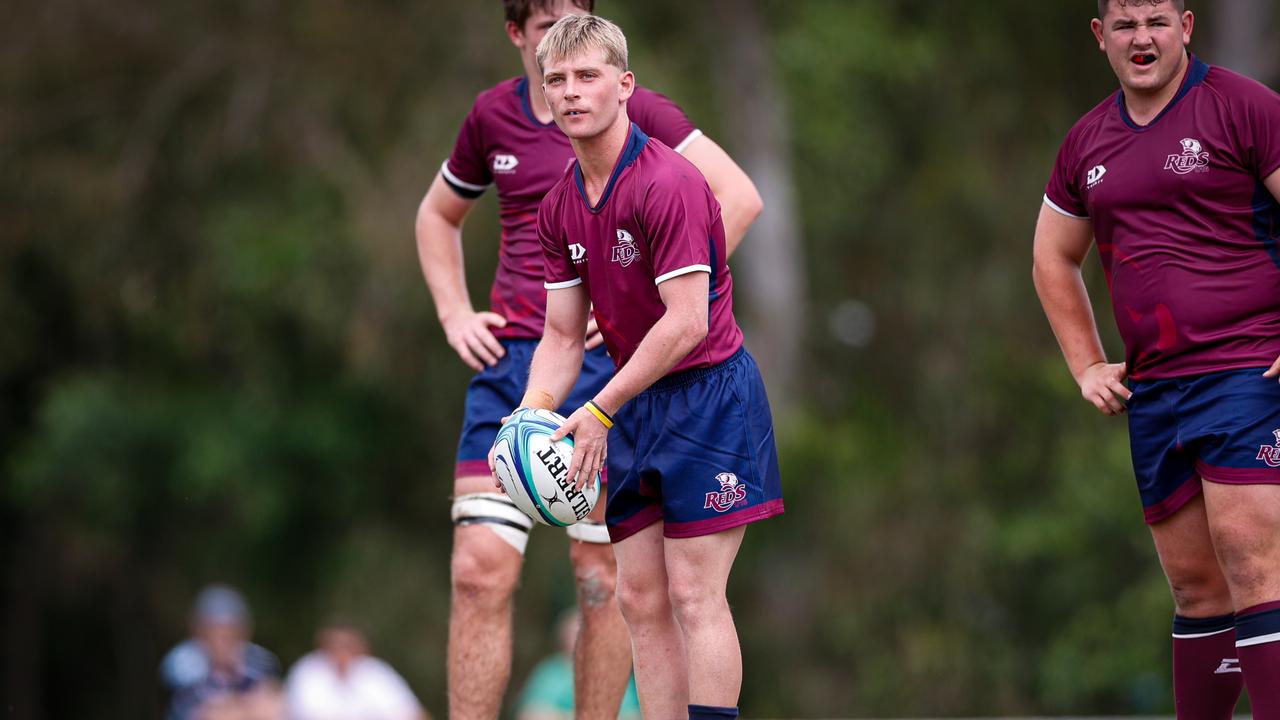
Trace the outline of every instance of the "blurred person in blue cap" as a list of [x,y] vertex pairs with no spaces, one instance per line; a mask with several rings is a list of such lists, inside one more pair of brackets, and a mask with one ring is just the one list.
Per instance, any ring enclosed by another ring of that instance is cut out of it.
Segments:
[[210,585],[200,592],[194,605],[191,620],[192,637],[173,648],[160,663],[160,676],[172,695],[167,720],[273,720],[279,717],[279,662],[271,652],[250,642],[251,620],[248,606],[239,592],[225,585]]

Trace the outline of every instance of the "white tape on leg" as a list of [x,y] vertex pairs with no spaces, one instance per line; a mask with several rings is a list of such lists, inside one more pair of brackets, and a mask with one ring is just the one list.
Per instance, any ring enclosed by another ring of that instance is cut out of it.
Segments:
[[566,527],[567,535],[573,540],[597,544],[607,544],[611,543],[608,531],[604,523],[590,520],[583,520],[575,524]]
[[525,552],[529,532],[534,523],[530,518],[517,508],[506,495],[498,493],[475,493],[456,497],[453,502],[451,512],[452,522],[457,526],[480,524],[489,529],[522,554]]

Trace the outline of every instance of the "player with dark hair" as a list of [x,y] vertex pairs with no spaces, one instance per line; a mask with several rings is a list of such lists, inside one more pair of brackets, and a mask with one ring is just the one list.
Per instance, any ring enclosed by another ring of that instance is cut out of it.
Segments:
[[[1243,683],[1248,687],[1255,718],[1280,719],[1280,383],[1280,100],[1280,96],[1253,80],[1207,64],[1187,51],[1195,19],[1180,0],[1103,0],[1091,27],[1117,78],[1121,88],[1077,122],[1064,141],[1045,194],[1035,235],[1034,278],[1040,298],[1082,396],[1107,415],[1128,412],[1133,463],[1146,518],[1173,595],[1174,695],[1179,719],[1230,719]],[[1125,362],[1106,361],[1080,269],[1094,239],[1111,289],[1115,319],[1125,343]]]
[[[544,97],[534,52],[545,31],[567,11],[592,11],[592,0],[503,0],[507,36],[519,52],[525,73],[481,92],[463,124],[452,153],[441,169],[420,206],[415,229],[421,264],[448,342],[477,374],[469,386],[454,475],[452,593],[448,655],[449,717],[456,719],[497,717],[511,672],[512,603],[532,522],[502,494],[493,492],[485,457],[504,413],[519,401],[534,346],[543,333],[546,291],[535,223],[539,203],[574,157],[569,141],[555,124]],[[570,545],[583,621],[575,652],[577,711],[581,717],[615,716],[629,677],[630,644],[614,595],[615,567],[601,508],[590,520],[571,527]],[[672,101],[647,89],[636,88],[632,115],[642,130],[672,146],[701,170],[724,207],[728,249],[732,250],[761,209],[760,198],[751,181],[721,148],[695,128]],[[475,312],[466,287],[461,244],[462,226],[475,201],[491,183],[497,187],[502,235],[499,262],[490,297],[490,312]],[[580,381],[572,394],[562,398],[568,410],[593,396],[610,377],[613,368],[593,324]]]
[[745,348],[732,309],[732,278],[725,263],[726,241],[719,203],[693,164],[631,122],[630,108],[636,99],[634,76],[627,69],[627,41],[617,26],[594,16],[563,17],[543,38],[537,51],[546,96],[557,124],[570,137],[577,160],[541,202],[537,230],[546,262],[547,316],[545,332],[533,356],[523,407],[556,408],[578,378],[589,311],[593,307],[616,371],[610,382],[579,404],[553,438],[573,433],[575,444],[568,477],[580,487],[608,462],[606,522],[618,562],[618,601],[631,632],[634,665],[643,715],[652,718],[735,718],[742,675],[741,651],[726,595],[727,580],[747,525],[784,512],[770,411],[758,369]]

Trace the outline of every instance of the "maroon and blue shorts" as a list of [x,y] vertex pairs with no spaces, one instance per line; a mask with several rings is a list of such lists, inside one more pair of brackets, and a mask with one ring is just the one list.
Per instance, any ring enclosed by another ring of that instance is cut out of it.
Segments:
[[1265,367],[1214,372],[1192,376],[1131,382],[1133,395],[1128,404],[1130,441],[1135,472],[1147,524],[1156,523],[1170,516],[1201,492],[1201,480],[1229,484],[1280,484],[1280,382],[1262,377]]
[[680,372],[663,378],[618,410],[608,438],[607,464],[609,477],[606,521],[612,542],[618,542],[661,520],[665,537],[678,538],[707,535],[777,515],[784,511],[777,453],[771,415],[761,376],[753,358],[742,347],[732,357],[714,366]]

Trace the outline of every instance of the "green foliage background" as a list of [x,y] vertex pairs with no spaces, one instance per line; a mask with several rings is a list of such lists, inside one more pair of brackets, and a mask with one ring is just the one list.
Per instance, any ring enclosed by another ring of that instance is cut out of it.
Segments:
[[[159,715],[156,662],[184,633],[188,603],[204,582],[234,582],[254,604],[257,638],[289,663],[308,650],[316,623],[337,611],[364,622],[377,652],[401,669],[431,710],[442,717],[450,532],[446,510],[466,369],[445,345],[415,260],[412,217],[476,91],[520,70],[495,2],[51,1],[9,7],[0,60],[0,589],[5,717],[153,718]],[[742,706],[764,717],[1171,712],[1166,635],[1171,608],[1132,486],[1124,427],[1081,403],[1036,303],[1029,276],[1031,231],[1054,154],[1069,125],[1115,87],[1087,29],[1091,3],[761,0],[769,49],[788,115],[809,293],[801,396],[779,426],[789,514],[750,531],[730,589],[747,661]],[[719,41],[713,14],[697,2],[600,0],[598,10],[627,28],[640,81],[672,95],[711,136],[720,138],[726,99],[711,69]],[[516,684],[550,644],[550,620],[573,599],[564,539],[548,530],[534,538],[519,599]],[[497,251],[493,200],[483,201],[467,224],[468,275],[481,304]],[[878,327],[870,346],[851,349],[830,333],[827,309],[850,298],[871,307]],[[1101,304],[1106,293],[1091,262],[1088,278]],[[1120,349],[1100,303],[1109,348]]]

